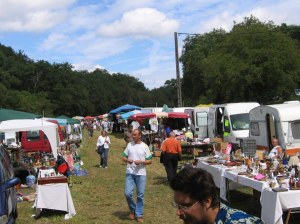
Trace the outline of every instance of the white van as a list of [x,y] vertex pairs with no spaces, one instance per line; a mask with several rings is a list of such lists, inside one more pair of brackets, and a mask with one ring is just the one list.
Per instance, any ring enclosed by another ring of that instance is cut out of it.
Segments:
[[249,111],[256,107],[260,105],[255,102],[242,102],[240,103],[231,103],[218,105],[214,105],[209,108],[208,117],[208,138],[223,138],[224,141],[227,142],[239,144],[239,138],[245,138],[249,137]]
[[280,146],[284,149],[286,149],[287,154],[293,155],[300,151],[300,102],[294,102],[292,103],[287,103],[271,105],[260,106],[255,108],[251,110],[249,114],[250,126],[250,138],[256,140],[257,148],[262,150],[272,148],[271,142],[273,137],[278,138]]
[[204,139],[208,137],[208,114],[209,108],[208,106],[205,106],[201,107],[196,107],[192,109],[185,109],[185,111],[184,112],[190,115],[191,122],[190,126],[192,130],[198,137],[198,138],[203,140]]

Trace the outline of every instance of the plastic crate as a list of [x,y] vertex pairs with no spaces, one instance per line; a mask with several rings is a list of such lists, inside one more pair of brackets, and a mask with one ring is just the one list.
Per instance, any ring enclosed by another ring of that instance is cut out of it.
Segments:
[[256,153],[256,149],[257,149],[256,145],[256,141],[255,139],[245,138],[241,138],[240,141],[240,146],[242,150],[245,155],[255,155]]

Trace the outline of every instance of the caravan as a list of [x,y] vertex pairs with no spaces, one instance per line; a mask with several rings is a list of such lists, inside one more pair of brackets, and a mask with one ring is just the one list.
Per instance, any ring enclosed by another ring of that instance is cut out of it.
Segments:
[[260,105],[255,102],[244,102],[240,103],[231,103],[218,105],[214,105],[209,108],[208,117],[208,138],[223,138],[224,141],[227,142],[235,143],[239,145],[239,139],[249,137],[249,111],[256,107]]
[[283,104],[268,105],[262,106],[257,107],[251,110],[249,114],[250,126],[250,138],[256,140],[257,148],[262,150],[271,148],[271,142],[273,137],[277,137],[282,148],[286,150],[287,155],[293,155],[300,151],[300,102],[288,102]]

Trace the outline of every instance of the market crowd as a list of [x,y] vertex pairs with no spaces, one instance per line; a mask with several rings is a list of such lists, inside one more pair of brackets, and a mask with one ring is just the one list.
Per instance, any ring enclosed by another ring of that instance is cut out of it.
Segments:
[[[220,202],[219,194],[212,177],[209,173],[204,170],[187,166],[177,174],[178,163],[181,159],[181,155],[182,151],[180,142],[176,138],[176,131],[172,130],[169,125],[165,125],[162,130],[161,136],[165,136],[160,148],[162,153],[161,162],[165,167],[167,180],[174,192],[174,206],[177,210],[175,214],[186,223],[200,224],[205,223],[209,224],[218,223],[264,223],[261,219],[250,215],[242,211],[231,208]],[[124,194],[128,205],[129,213],[129,219],[139,222],[144,222],[144,212],[145,200],[144,198],[146,186],[146,166],[152,164],[152,155],[148,145],[142,139],[144,127],[134,124],[123,125],[124,139],[126,147],[122,154],[122,159],[126,164]],[[100,167],[107,167],[107,157],[110,141],[105,130],[103,130],[97,141],[97,147],[103,146],[106,150],[100,156]],[[193,139],[193,134],[189,128],[183,128],[183,134],[186,140]],[[136,190],[136,198],[133,197],[135,188]]]

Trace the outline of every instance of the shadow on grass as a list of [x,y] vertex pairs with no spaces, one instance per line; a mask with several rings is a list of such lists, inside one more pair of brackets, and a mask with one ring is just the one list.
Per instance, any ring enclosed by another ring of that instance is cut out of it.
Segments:
[[53,217],[53,216],[60,217],[61,215],[62,219],[64,219],[64,215],[68,213],[67,212],[58,210],[48,209],[44,209],[38,214],[39,215],[34,218],[38,219],[40,218]]
[[166,177],[162,176],[158,176],[153,178],[154,182],[153,180],[153,185],[164,185],[168,186],[169,184],[169,182],[168,182]]
[[112,213],[113,215],[117,217],[121,220],[130,220],[129,217],[129,212],[121,211],[116,211]]

